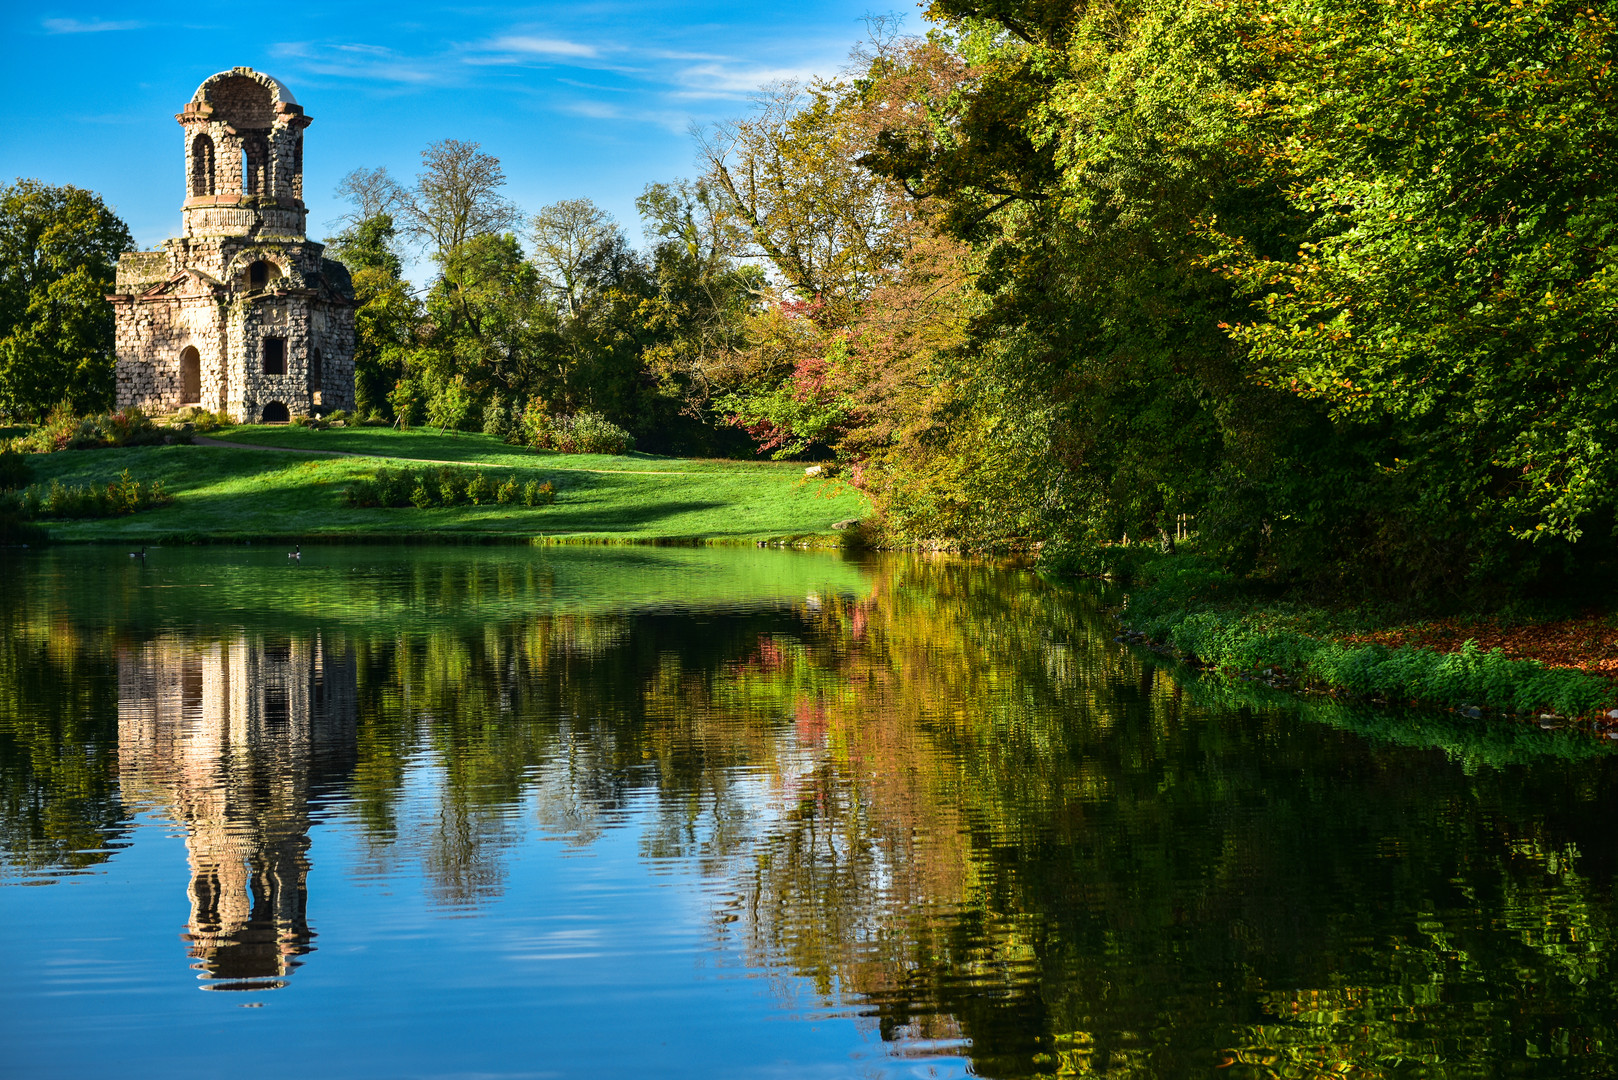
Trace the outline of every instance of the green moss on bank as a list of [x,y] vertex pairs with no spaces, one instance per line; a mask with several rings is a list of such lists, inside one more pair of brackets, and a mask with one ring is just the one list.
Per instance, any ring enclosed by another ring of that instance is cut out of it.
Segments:
[[[845,484],[804,480],[801,467],[788,464],[682,460],[646,456],[567,455],[520,450],[485,436],[364,429],[311,430],[249,426],[216,433],[214,437],[235,442],[373,456],[332,457],[229,446],[178,445],[64,452],[30,457],[36,483],[106,484],[126,469],[143,482],[162,481],[174,505],[121,518],[43,523],[52,541],[133,543],[170,541],[430,539],[440,541],[515,540],[617,542],[744,542],[792,537],[833,538],[832,523],[869,512],[865,499]],[[513,467],[556,486],[556,504],[542,507],[495,505],[424,509],[348,507],[341,496],[345,486],[384,467],[417,460],[458,462],[488,468],[492,480]]]
[[1564,717],[1589,717],[1603,713],[1618,700],[1618,688],[1607,679],[1571,668],[1550,667],[1535,660],[1511,659],[1498,650],[1483,651],[1470,641],[1453,653],[1413,646],[1361,644],[1343,640],[1345,635],[1378,628],[1374,611],[1351,609],[1328,609],[1300,603],[1237,579],[1196,554],[1163,555],[1138,549],[1116,554],[1107,569],[1130,584],[1121,619],[1127,629],[1196,663],[1231,677],[1251,677],[1256,673],[1302,688],[1319,689],[1393,703],[1419,703],[1460,710],[1495,710],[1515,714],[1553,713]]

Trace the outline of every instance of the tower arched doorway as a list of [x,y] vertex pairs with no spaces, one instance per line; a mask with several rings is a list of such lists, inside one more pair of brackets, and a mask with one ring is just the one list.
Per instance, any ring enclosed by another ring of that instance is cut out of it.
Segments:
[[278,402],[272,402],[265,405],[262,411],[262,423],[287,423],[290,419],[290,414],[286,404]]
[[188,346],[182,352],[180,358],[180,405],[198,405],[201,401],[201,387],[200,354],[194,346]]

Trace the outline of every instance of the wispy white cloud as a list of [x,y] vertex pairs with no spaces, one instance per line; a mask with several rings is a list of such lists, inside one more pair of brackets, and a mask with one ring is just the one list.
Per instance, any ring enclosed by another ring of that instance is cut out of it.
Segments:
[[43,20],[41,25],[48,34],[69,34],[126,31],[142,28],[145,24],[138,21],[108,21],[96,19],[85,21],[69,18],[54,18]]
[[553,107],[558,112],[582,117],[593,120],[662,127],[676,134],[683,134],[692,120],[685,112],[625,108],[616,103],[582,99],[576,99],[557,104]]
[[625,111],[612,103],[586,100],[577,100],[561,104],[559,111],[594,119],[626,119],[627,115]]
[[565,77],[559,77],[555,80],[562,84],[586,90],[621,94],[637,92],[635,88],[621,86],[617,87],[585,82]]
[[[786,81],[804,82],[837,71],[837,63],[818,42],[769,42],[764,50],[752,54],[672,48],[659,43],[563,32],[551,26],[528,22],[513,22],[459,42],[440,38],[424,51],[391,48],[362,42],[285,42],[273,47],[275,57],[294,63],[302,75],[373,83],[376,88],[403,91],[434,86],[478,86],[498,77],[505,93],[522,84],[521,92],[550,101],[548,107],[590,119],[684,127],[694,110],[700,113],[728,101],[743,101],[766,85]],[[648,111],[637,111],[603,103],[600,97],[640,94]],[[573,105],[553,100],[557,82],[581,92]],[[522,74],[535,67],[559,69],[547,85]],[[580,79],[556,78],[564,74],[581,75]]]
[[681,61],[710,61],[727,62],[734,58],[721,54],[698,52],[688,52],[657,49],[650,49],[645,51],[646,56],[653,59]]
[[483,51],[591,59],[600,56],[600,50],[595,46],[563,39],[525,35],[508,35],[491,40],[479,47]]
[[275,58],[293,61],[306,73],[331,77],[416,86],[434,85],[449,82],[442,62],[429,58],[402,57],[386,47],[359,44],[325,45],[298,42],[281,42],[270,47]]
[[823,74],[810,67],[790,67],[728,66],[723,63],[706,63],[685,68],[675,73],[674,78],[680,88],[674,92],[674,96],[685,99],[714,98],[742,98],[769,84],[787,81],[804,82]]

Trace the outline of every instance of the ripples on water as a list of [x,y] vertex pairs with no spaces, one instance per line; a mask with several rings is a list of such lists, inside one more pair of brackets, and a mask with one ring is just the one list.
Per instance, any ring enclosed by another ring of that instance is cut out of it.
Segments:
[[1116,645],[1100,597],[967,562],[740,550],[327,549],[296,563],[259,549],[167,549],[134,566],[120,552],[64,549],[0,562],[0,1072],[22,1076],[187,1076],[239,1070],[351,1076],[477,1075],[1323,1077],[1610,1076],[1614,1064],[1612,756],[1581,736],[1313,703],[1174,678]]

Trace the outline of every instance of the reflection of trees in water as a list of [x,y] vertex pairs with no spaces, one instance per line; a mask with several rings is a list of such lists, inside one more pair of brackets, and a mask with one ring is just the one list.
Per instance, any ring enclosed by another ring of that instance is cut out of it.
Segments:
[[[648,860],[679,860],[717,881],[715,927],[763,968],[804,977],[825,999],[854,998],[885,1038],[968,1041],[975,1066],[988,1076],[1067,1068],[1119,1076],[1187,1074],[1225,1063],[1245,1075],[1378,1070],[1399,1059],[1444,1076],[1445,1060],[1498,1058],[1573,1031],[1569,1047],[1610,1040],[1612,844],[1599,828],[1611,770],[1554,763],[1463,771],[1420,747],[1384,745],[1303,722],[1295,711],[1256,714],[1197,706],[1201,688],[1180,686],[1111,645],[1107,620],[1059,592],[956,563],[888,563],[870,597],[710,619],[698,637],[672,617],[624,617],[621,631],[540,618],[471,640],[399,646],[396,691],[434,717],[419,734],[445,768],[445,799],[503,823],[520,803],[547,829],[581,844],[633,820]],[[1542,993],[1558,1003],[1553,1017],[1528,1004]],[[632,800],[651,797],[653,814],[629,815]]]
[[[118,796],[116,780],[117,731],[115,666],[100,634],[86,632],[37,605],[27,595],[0,589],[0,874],[20,873],[36,881],[48,881],[59,874],[83,871],[105,862],[122,845],[129,818]],[[0,583],[13,568],[0,562]]]
[[130,805],[160,810],[183,827],[191,873],[191,912],[185,938],[210,989],[250,989],[277,986],[311,948],[307,888],[311,797],[346,777],[354,759],[355,673],[352,657],[319,639],[267,640],[238,637],[213,641],[162,638],[122,649],[119,658],[119,751],[121,790]]
[[[1178,684],[1110,643],[1113,627],[1097,607],[1021,576],[944,560],[878,561],[869,594],[748,611],[517,614],[473,628],[353,636],[355,701],[352,769],[331,772],[369,839],[371,871],[408,861],[422,868],[439,903],[479,904],[502,890],[506,852],[535,828],[583,847],[615,828],[636,827],[645,859],[696,870],[710,881],[715,931],[753,963],[831,1002],[851,1001],[883,1038],[963,1045],[980,1074],[1186,1075],[1225,1065],[1232,1076],[1454,1074],[1456,1062],[1527,1060],[1529,1042],[1559,1076],[1609,1072],[1618,1006],[1612,987],[1612,768],[1540,757],[1426,720],[1317,714],[1354,735],[1196,683]],[[319,769],[297,774],[293,741],[260,741],[263,779],[232,779],[236,812],[297,897],[308,803]],[[264,716],[302,709],[291,681],[284,697],[264,696]],[[294,909],[266,893],[268,923],[296,926]],[[33,780],[48,805],[73,805],[52,783]],[[197,780],[188,798],[206,818],[209,784]],[[422,603],[448,604],[421,580]],[[317,640],[294,639],[286,664]]]

